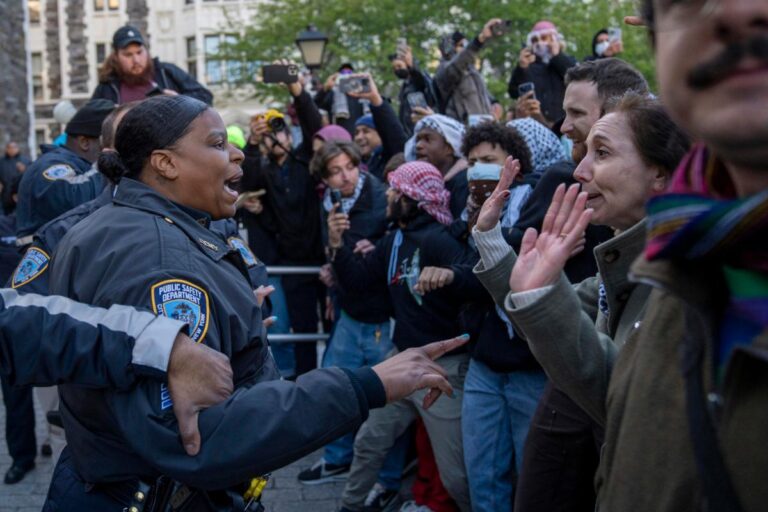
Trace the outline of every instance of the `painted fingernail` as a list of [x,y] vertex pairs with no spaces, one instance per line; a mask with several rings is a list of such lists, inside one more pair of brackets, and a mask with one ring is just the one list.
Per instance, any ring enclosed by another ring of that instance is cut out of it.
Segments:
[[470,335],[466,333],[465,333],[463,334],[462,335],[458,337],[464,339],[469,339],[470,337]]
[[278,316],[271,316],[270,319],[275,322],[278,320]]

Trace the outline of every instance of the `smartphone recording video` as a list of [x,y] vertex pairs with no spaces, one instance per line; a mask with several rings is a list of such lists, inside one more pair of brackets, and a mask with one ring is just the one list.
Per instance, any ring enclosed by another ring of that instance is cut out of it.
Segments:
[[266,65],[262,66],[262,75],[263,83],[284,83],[288,84],[297,82],[299,78],[299,69],[297,65],[284,65],[275,64],[271,65]]
[[370,80],[368,77],[354,76],[339,77],[338,84],[340,91],[345,94],[354,93],[358,94],[371,92]]

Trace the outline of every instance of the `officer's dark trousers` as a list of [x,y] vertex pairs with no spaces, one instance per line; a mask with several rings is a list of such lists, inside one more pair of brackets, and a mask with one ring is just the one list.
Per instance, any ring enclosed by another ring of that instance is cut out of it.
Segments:
[[[320,307],[324,307],[325,288],[318,279],[317,275],[285,275],[282,279],[291,327],[294,333],[317,333]],[[297,376],[317,368],[317,355],[316,342],[298,342],[295,344],[296,372]]]
[[6,376],[2,375],[0,380],[6,412],[6,440],[10,456],[16,464],[28,466],[34,461],[36,455],[35,422],[32,387],[14,387],[9,384]]
[[593,420],[564,393],[548,384],[535,412],[525,444],[522,467],[515,494],[515,512],[593,512],[595,507],[594,477],[599,461],[599,448],[602,443],[603,431]]
[[69,449],[65,447],[54,470],[46,501],[43,507],[42,512],[82,512],[86,511],[121,512],[127,507],[128,503],[122,503],[101,492],[87,485],[78,474],[74,467]]

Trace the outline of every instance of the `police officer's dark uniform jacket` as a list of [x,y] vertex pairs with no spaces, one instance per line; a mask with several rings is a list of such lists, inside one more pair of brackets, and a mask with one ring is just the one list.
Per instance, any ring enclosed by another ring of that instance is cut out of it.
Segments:
[[19,199],[17,209],[17,235],[20,240],[18,245],[27,245],[32,241],[28,237],[34,234],[42,225],[77,206],[95,198],[105,186],[105,179],[92,164],[66,147],[46,147],[43,154],[24,172],[19,188]]
[[[107,187],[94,199],[78,206],[42,226],[34,235],[32,243],[25,252],[21,262],[16,268],[8,286],[25,293],[47,294],[49,289],[48,270],[50,259],[62,238],[72,227],[102,207],[111,203],[115,188]],[[231,248],[240,252],[254,288],[268,283],[266,266],[254,256],[243,239],[239,235],[237,224],[233,219],[223,219],[209,223],[211,230],[224,236]]]
[[167,389],[162,383],[144,380],[130,392],[95,391],[67,386],[60,387],[62,414],[75,466],[84,481],[93,483],[116,482],[139,478],[151,480],[162,473],[190,486],[205,489],[222,489],[280,467],[357,428],[367,416],[369,407],[380,407],[386,401],[383,386],[370,368],[352,371],[333,368],[313,372],[292,383],[281,381],[265,342],[262,320],[242,257],[228,246],[225,239],[207,228],[205,216],[175,204],[140,182],[123,178],[112,203],[73,227],[61,242],[51,265],[51,292],[96,305],[119,303],[136,305],[190,323],[190,337],[230,356],[236,390],[228,401],[201,412],[199,423],[202,437],[202,451],[194,458],[186,455],[181,444]]

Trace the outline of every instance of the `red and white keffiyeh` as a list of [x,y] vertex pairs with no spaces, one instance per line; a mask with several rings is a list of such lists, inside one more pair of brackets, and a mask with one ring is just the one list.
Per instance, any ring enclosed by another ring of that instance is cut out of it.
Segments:
[[446,225],[450,224],[454,220],[449,208],[450,198],[450,192],[445,188],[443,177],[436,167],[427,162],[419,161],[413,161],[402,165],[392,172],[387,177],[390,187],[417,201],[419,207],[428,213],[439,222]]

